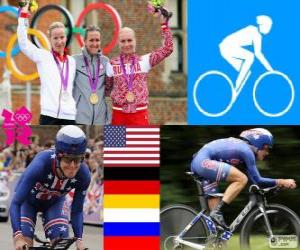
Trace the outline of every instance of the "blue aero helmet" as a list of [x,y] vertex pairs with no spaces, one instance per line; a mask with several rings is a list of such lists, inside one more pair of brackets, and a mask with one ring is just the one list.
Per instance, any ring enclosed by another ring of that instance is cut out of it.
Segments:
[[87,139],[85,134],[79,127],[72,125],[68,125],[63,127],[57,132],[55,144],[55,149],[56,155],[60,158],[66,156],[77,156],[84,155],[86,151],[87,145]]
[[251,145],[255,147],[259,150],[262,150],[264,147],[264,145],[268,145],[271,148],[273,145],[273,136],[267,129],[261,128],[256,128],[252,129],[246,130],[242,132],[241,133],[239,137],[247,141]]

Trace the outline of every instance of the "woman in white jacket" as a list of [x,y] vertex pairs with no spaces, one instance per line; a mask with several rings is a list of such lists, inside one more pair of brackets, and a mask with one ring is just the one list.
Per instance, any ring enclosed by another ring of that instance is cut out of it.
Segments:
[[66,54],[66,41],[65,26],[59,22],[55,22],[50,25],[48,33],[52,50],[50,51],[37,47],[29,41],[27,37],[28,19],[28,2],[27,5],[21,9],[20,16],[18,20],[18,27],[17,32],[19,45],[22,52],[33,61],[36,63],[38,72],[40,77],[41,86],[40,99],[41,106],[40,123],[42,125],[66,125],[75,124],[76,106],[72,95],[73,85],[76,69],[76,64],[74,59]]

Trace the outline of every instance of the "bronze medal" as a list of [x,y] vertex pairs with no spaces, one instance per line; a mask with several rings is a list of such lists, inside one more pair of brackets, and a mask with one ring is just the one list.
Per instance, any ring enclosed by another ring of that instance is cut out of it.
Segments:
[[126,100],[129,102],[133,102],[135,100],[135,96],[133,92],[129,91],[126,96]]
[[92,93],[90,96],[90,102],[93,104],[97,104],[99,100],[99,98],[97,94],[96,93]]

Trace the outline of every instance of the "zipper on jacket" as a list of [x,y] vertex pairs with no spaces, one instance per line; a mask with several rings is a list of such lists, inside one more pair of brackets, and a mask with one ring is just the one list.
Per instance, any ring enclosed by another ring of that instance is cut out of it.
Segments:
[[91,125],[95,124],[94,123],[95,113],[95,105],[93,104],[92,103],[93,107],[93,111],[92,120],[92,124]]
[[80,95],[76,104],[76,108],[77,110],[81,97],[81,95]]

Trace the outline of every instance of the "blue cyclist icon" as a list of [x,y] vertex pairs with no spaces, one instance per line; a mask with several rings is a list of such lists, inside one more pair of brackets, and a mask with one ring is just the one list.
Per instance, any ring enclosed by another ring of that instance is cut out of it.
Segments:
[[[266,15],[260,15],[256,17],[256,25],[249,25],[241,29],[226,36],[219,45],[221,56],[239,73],[234,85],[230,78],[225,74],[217,70],[210,70],[200,75],[195,83],[193,90],[193,99],[196,107],[201,113],[209,117],[219,117],[225,115],[232,107],[251,74],[251,67],[256,59],[265,67],[266,71],[257,78],[254,84],[252,95],[254,104],[258,111],[265,116],[270,117],[278,117],[287,113],[293,105],[295,93],[293,83],[287,75],[279,71],[273,69],[270,63],[266,58],[262,51],[262,45],[263,37],[269,34],[272,28],[273,23],[272,18]],[[281,78],[280,80],[284,80],[283,84],[287,84],[290,92],[290,98],[288,103],[281,110],[274,112],[268,111],[259,104],[256,96],[256,92],[259,84],[266,78],[270,78],[275,76]],[[201,84],[204,78],[209,79],[209,76],[216,76],[223,79],[229,84],[231,91],[231,98],[229,104],[221,112],[210,112],[203,108],[203,99],[198,96],[198,93],[201,92]],[[247,49],[251,46],[253,47],[253,52]]]

